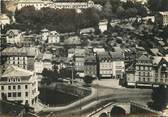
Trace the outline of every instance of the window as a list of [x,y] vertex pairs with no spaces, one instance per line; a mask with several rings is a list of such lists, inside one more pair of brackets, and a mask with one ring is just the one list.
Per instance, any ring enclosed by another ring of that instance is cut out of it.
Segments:
[[11,90],[11,86],[8,86],[8,90]]
[[144,83],[145,82],[145,78],[143,78]]
[[1,86],[1,90],[4,90],[4,86]]
[[8,97],[11,97],[11,93],[8,93]]
[[16,86],[13,86],[13,89],[16,89]]
[[25,85],[25,89],[28,89],[28,85]]
[[16,92],[14,92],[13,95],[13,97],[16,97]]
[[28,92],[25,92],[25,96],[28,97]]
[[21,87],[22,86],[18,85],[18,89],[21,89]]
[[21,92],[19,92],[18,95],[18,97],[21,97]]

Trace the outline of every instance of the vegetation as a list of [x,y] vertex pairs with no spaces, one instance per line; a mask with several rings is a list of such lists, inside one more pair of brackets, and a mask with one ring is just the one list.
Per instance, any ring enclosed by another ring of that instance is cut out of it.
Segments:
[[168,0],[148,0],[148,6],[151,11],[168,11]]
[[161,86],[158,88],[154,88],[153,91],[152,96],[153,102],[148,105],[153,109],[160,111],[161,111],[166,108],[166,107],[168,103],[168,88],[163,88],[165,87]]
[[44,83],[49,84],[53,82],[56,82],[58,78],[59,75],[57,71],[55,69],[54,71],[46,69],[45,67],[42,73],[43,77],[44,77],[41,82],[43,83],[41,84],[46,84]]
[[56,30],[59,32],[67,32],[76,31],[78,28],[93,27],[97,26],[99,21],[99,15],[97,10],[93,8],[90,8],[83,10],[82,11],[80,14],[75,11],[75,9],[57,9],[47,8],[43,8],[40,10],[34,10],[36,9],[32,6],[28,6],[26,7],[25,7],[20,10],[16,10],[16,15],[15,17],[18,24],[18,28],[23,28],[22,30],[26,29],[28,30],[32,30],[39,31],[45,28],[49,29],[50,30]]
[[83,79],[84,83],[85,81],[86,86],[88,86],[93,82],[94,78],[90,76],[85,76]]

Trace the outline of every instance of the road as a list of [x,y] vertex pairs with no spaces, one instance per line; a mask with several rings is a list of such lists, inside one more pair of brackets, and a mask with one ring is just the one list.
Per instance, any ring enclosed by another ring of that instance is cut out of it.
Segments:
[[98,86],[93,86],[91,95],[88,96],[84,98],[66,106],[60,107],[51,107],[43,108],[42,113],[41,111],[40,116],[44,117],[48,116],[49,117],[55,117],[59,115],[59,117],[86,117],[89,113],[106,104],[112,101],[118,101],[116,102],[127,101],[141,101],[139,102],[146,100],[144,101],[148,101],[151,99],[150,96],[152,92],[152,90],[150,89],[137,89],[117,88],[113,88]]

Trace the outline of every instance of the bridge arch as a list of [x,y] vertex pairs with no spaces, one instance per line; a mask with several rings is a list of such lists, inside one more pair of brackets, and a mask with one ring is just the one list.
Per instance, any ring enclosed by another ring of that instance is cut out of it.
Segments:
[[126,115],[126,110],[122,107],[116,105],[115,104],[111,110],[110,115],[112,116],[116,116],[116,115],[118,116],[121,115],[119,116]]
[[108,117],[107,113],[104,112],[100,114],[99,117]]

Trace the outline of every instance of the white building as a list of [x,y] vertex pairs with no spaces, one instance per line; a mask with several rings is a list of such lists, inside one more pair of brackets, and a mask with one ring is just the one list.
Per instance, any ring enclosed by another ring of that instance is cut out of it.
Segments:
[[23,42],[23,37],[21,31],[16,29],[11,29],[7,31],[6,36],[7,34],[6,39],[6,43],[9,44],[17,44],[21,43],[22,40]]
[[2,27],[3,29],[5,25],[10,24],[10,18],[5,14],[0,14],[0,24]]
[[50,69],[51,71],[53,67],[52,63],[53,55],[50,53],[47,52],[43,54],[42,63],[43,61],[43,68]]
[[0,99],[1,99],[6,96],[7,100],[17,102],[23,104],[28,103],[31,107],[35,107],[35,105],[36,105],[39,93],[38,88],[38,84],[36,76],[33,72],[23,69],[20,68],[15,66],[9,66],[2,75],[2,77],[0,79]]
[[125,71],[124,57],[122,53],[116,52],[103,52],[105,53],[100,53],[98,54],[99,70],[99,75],[102,79],[103,77],[107,78],[116,78],[118,79],[123,78],[123,75]]
[[127,85],[132,86],[147,86],[164,85],[168,85],[168,57],[160,57],[156,56],[152,59],[146,56],[147,55],[143,55],[136,59],[136,63],[132,64],[127,70],[126,73],[127,81]]
[[55,31],[51,31],[48,36],[48,44],[58,44],[60,41],[60,37],[59,33],[58,33]]
[[1,53],[2,54],[1,58],[2,56],[2,61],[1,61],[4,67],[5,68],[10,65],[14,65],[24,69],[30,70],[34,70],[34,63],[35,59],[34,61],[35,57],[39,54],[39,52],[38,48],[34,47],[24,47],[20,48],[14,47],[7,47],[9,48],[5,48]]
[[108,21],[106,20],[102,21],[100,21],[99,24],[99,30],[102,32],[107,31],[107,27]]

